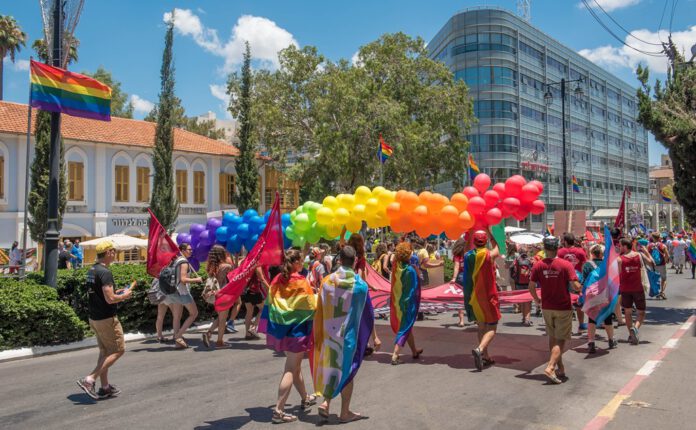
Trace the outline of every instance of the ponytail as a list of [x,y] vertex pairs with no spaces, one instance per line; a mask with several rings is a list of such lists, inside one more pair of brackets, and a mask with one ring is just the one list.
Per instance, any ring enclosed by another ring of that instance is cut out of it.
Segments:
[[299,250],[290,250],[285,253],[284,261],[281,270],[282,275],[285,280],[289,280],[292,273],[292,268],[293,264],[300,260],[302,255]]

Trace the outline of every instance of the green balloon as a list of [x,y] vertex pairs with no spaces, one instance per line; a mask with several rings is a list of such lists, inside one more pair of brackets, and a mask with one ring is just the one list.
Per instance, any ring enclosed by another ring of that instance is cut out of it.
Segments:
[[294,230],[293,226],[287,226],[285,230],[285,235],[288,239],[292,240],[297,236]]
[[306,240],[303,235],[299,235],[294,239],[292,241],[292,245],[298,247],[303,247],[306,241]]
[[301,213],[296,216],[294,223],[294,227],[297,232],[303,233],[310,229],[311,225],[311,222],[307,213]]

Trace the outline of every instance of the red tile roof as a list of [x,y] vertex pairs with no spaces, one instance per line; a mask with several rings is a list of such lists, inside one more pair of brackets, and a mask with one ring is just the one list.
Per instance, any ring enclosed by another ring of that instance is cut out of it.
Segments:
[[[64,115],[62,115],[61,131],[63,138],[81,141],[104,143],[129,146],[146,147],[153,148],[156,124],[145,121],[112,117],[110,122],[99,121]],[[229,156],[236,156],[240,153],[237,148],[224,142],[212,139],[182,129],[174,128],[174,150],[187,152]],[[0,101],[0,132],[25,134],[27,129],[27,105],[3,101]],[[35,124],[35,116],[33,116],[32,130]]]

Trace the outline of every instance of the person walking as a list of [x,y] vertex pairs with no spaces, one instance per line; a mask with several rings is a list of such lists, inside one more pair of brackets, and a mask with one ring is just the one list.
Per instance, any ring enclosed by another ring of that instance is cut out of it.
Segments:
[[58,269],[72,269],[72,265],[71,262],[72,256],[71,252],[72,248],[72,243],[66,239],[63,249],[59,252],[58,257]]
[[[632,250],[633,245],[631,240],[627,238],[623,238],[620,242],[620,246],[621,254],[618,260],[619,271],[620,275],[620,285],[619,289],[621,296],[621,304],[624,313],[624,317],[629,334],[628,342],[634,345],[638,345],[639,341],[639,330],[645,318],[646,302],[645,293],[643,285],[643,276],[644,266],[643,257],[638,253]],[[635,305],[638,317],[634,322],[632,313]]]
[[415,268],[409,263],[413,252],[410,243],[402,242],[396,248],[394,265],[391,278],[390,323],[392,330],[396,334],[394,348],[391,359],[391,365],[401,364],[399,356],[400,351],[407,342],[411,350],[413,360],[418,359],[424,350],[417,348],[412,330],[418,315],[421,291],[419,278]]
[[494,245],[490,251],[487,247],[489,235],[485,230],[477,230],[471,236],[474,247],[465,254],[463,263],[464,299],[465,307],[469,321],[476,321],[478,328],[478,346],[472,350],[475,366],[481,372],[484,366],[496,364],[490,355],[488,349],[496,334],[498,322],[501,318],[498,293],[496,288],[495,259],[500,256],[499,246],[494,236],[490,234]]
[[73,244],[71,251],[72,256],[71,261],[72,266],[74,269],[78,269],[82,267],[83,261],[83,250],[80,244],[80,240],[76,239]]
[[9,255],[9,274],[17,273],[22,262],[22,252],[19,250],[17,241],[14,241],[10,250]]
[[[586,262],[583,268],[583,284],[582,297],[584,301],[587,288],[598,281],[599,277],[599,268],[603,261],[604,255],[604,246],[595,243],[590,249],[590,253],[592,260]],[[599,321],[606,331],[608,339],[608,345],[609,349],[613,349],[617,347],[618,343],[614,338],[614,332],[613,321],[616,315],[612,313],[603,321]],[[596,354],[595,336],[596,334],[597,322],[588,316],[589,323],[588,326],[588,354]]]
[[675,274],[683,274],[683,270],[686,262],[686,253],[687,245],[684,239],[682,234],[678,234],[676,240],[672,241],[673,247],[672,246],[673,262],[674,266],[676,270]]
[[[91,398],[97,400],[119,395],[122,391],[115,385],[110,383],[108,376],[108,371],[125,352],[125,345],[122,327],[116,315],[117,311],[117,304],[126,301],[132,296],[134,283],[128,288],[117,290],[109,267],[116,257],[116,251],[113,244],[106,239],[96,246],[97,261],[88,271],[86,280],[88,296],[88,302],[89,324],[96,337],[99,350],[99,355],[96,367],[86,376],[77,381],[77,385]],[[100,379],[101,387],[98,391],[94,391],[97,378]]]
[[[215,293],[220,289],[225,287],[228,282],[227,275],[234,268],[228,262],[226,249],[219,245],[214,245],[209,252],[208,256],[208,260],[206,268],[209,279],[211,286],[208,291],[204,293],[204,298],[207,303],[214,305],[215,301]],[[227,319],[229,315],[229,309],[217,312],[217,317],[206,332],[202,334],[202,339],[205,346],[209,348],[212,335],[217,327],[217,338],[215,346],[220,349],[225,346],[223,337],[224,337]]]
[[[533,264],[532,260],[527,253],[526,249],[521,248],[519,254],[515,259],[510,268],[510,274],[515,286],[514,290],[522,290],[527,291],[529,287],[531,271]],[[519,304],[522,315],[522,324],[527,327],[532,326],[531,315],[532,302],[527,302]]]
[[[573,266],[577,276],[581,276],[584,264],[587,260],[587,255],[584,249],[577,245],[577,241],[574,234],[569,232],[563,233],[563,247],[558,250],[557,256],[570,262]],[[578,329],[578,334],[582,334],[583,330],[587,330],[587,325],[584,321],[584,314],[580,307],[576,307],[575,310],[577,318],[579,324]],[[583,280],[579,278],[579,282],[583,283]]]
[[267,273],[264,267],[258,266],[243,293],[241,297],[242,302],[245,306],[245,340],[257,340],[260,339],[256,331],[258,325],[252,322],[259,319],[254,320],[254,315],[255,309],[258,309],[259,316],[263,307],[264,300],[267,295],[270,286]]
[[[461,237],[456,240],[452,247],[452,253],[454,266],[453,267],[453,276],[449,283],[456,284],[463,292],[464,286],[464,256],[467,251],[467,241]],[[457,327],[465,327],[464,316],[465,312],[463,308],[458,311],[458,320]]]
[[179,257],[175,262],[177,273],[177,292],[167,295],[167,300],[171,305],[174,321],[180,321],[182,317],[184,307],[188,312],[188,317],[174,334],[175,349],[186,349],[188,346],[183,336],[196,319],[198,315],[198,310],[190,290],[190,283],[195,282],[197,283],[202,282],[202,278],[197,276],[190,278],[190,265],[187,259],[191,257],[193,251],[191,245],[187,243],[183,243],[179,245],[179,249],[183,257]]
[[[550,358],[544,373],[552,384],[561,384],[566,377],[564,364],[562,358],[567,342],[571,339],[572,329],[572,316],[573,312],[569,286],[576,292],[581,292],[581,287],[573,265],[565,259],[557,258],[559,239],[553,236],[547,236],[542,240],[546,258],[534,264],[530,279],[529,290],[537,305],[541,304],[542,313],[546,326],[547,335],[549,340]],[[541,289],[542,296],[540,301],[536,289],[538,285]]]
[[301,366],[305,353],[310,350],[312,341],[311,335],[316,304],[316,295],[306,278],[299,273],[303,266],[302,252],[295,250],[286,251],[281,273],[272,280],[260,320],[259,331],[266,334],[266,344],[275,351],[284,353],[286,357],[284,369],[279,385],[277,402],[272,413],[272,422],[277,424],[297,421],[297,416],[285,412],[285,406],[293,385],[301,396],[301,410],[316,405],[317,396],[308,394],[304,382]]
[[667,271],[666,266],[669,262],[669,255],[668,250],[665,244],[661,242],[660,233],[656,232],[653,232],[650,237],[650,242],[648,246],[648,252],[653,260],[657,271],[661,277],[661,285],[660,292],[656,298],[659,299],[666,300],[667,298],[665,294],[667,283]]

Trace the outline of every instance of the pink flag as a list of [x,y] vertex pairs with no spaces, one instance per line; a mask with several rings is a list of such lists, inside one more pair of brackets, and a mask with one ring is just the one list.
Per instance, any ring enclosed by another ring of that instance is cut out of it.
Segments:
[[266,226],[254,246],[237,268],[229,273],[227,285],[216,293],[215,310],[219,312],[231,308],[242,293],[258,266],[281,265],[283,260],[283,241],[280,210],[279,205],[279,196],[276,191],[275,200]]
[[605,226],[604,237],[605,235],[605,252],[604,259],[599,268],[589,274],[584,283],[586,287],[584,292],[585,300],[582,309],[590,318],[601,324],[613,311],[618,298],[620,278],[618,263],[619,256],[617,251],[613,244],[608,226]]
[[168,265],[175,256],[179,254],[179,250],[177,246],[167,233],[152,211],[148,208],[151,217],[149,227],[147,257],[147,273],[153,277],[158,277],[162,268]]

